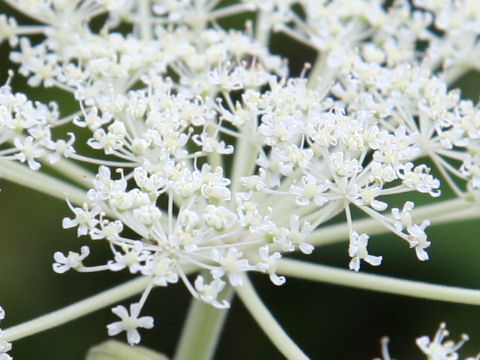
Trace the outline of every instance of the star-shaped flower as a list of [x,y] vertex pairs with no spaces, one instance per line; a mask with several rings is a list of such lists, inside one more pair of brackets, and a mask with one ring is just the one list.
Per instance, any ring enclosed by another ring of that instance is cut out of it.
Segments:
[[141,327],[142,328],[151,329],[154,324],[153,318],[149,316],[138,317],[142,306],[138,303],[134,303],[130,305],[130,315],[124,306],[120,305],[112,308],[112,312],[116,315],[120,317],[121,321],[115,322],[108,325],[107,326],[109,336],[114,336],[123,331],[127,331],[127,340],[130,345],[134,345],[140,342],[141,338],[137,328]]

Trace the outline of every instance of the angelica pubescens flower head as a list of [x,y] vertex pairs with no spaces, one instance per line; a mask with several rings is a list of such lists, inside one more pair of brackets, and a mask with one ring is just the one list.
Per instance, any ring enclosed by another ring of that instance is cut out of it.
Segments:
[[[24,162],[31,171],[43,171],[42,164],[58,165],[62,175],[86,186],[81,200],[66,199],[73,216],[63,218],[63,229],[76,228],[76,236],[106,243],[112,255],[101,265],[88,265],[89,247],[83,246],[80,252],[54,253],[54,271],[128,271],[149,279],[140,301],[131,305],[129,313],[122,305],[111,310],[122,319],[108,326],[111,336],[125,330],[130,344],[141,341],[137,327],[152,328],[153,318],[139,316],[151,288],[183,282],[193,297],[222,310],[230,305],[223,295],[224,288],[244,286],[245,272],[265,273],[276,286],[287,281],[276,269],[283,256],[295,250],[309,256],[316,246],[312,240],[324,225],[339,215],[344,217],[350,269],[359,272],[362,262],[378,267],[384,257],[370,253],[368,246],[376,238],[358,227],[359,212],[403,240],[421,261],[429,259],[428,219],[416,219],[414,201],[410,198],[397,205],[397,195],[411,193],[439,199],[442,179],[460,199],[480,198],[480,116],[477,106],[448,85],[470,68],[478,68],[479,13],[471,1],[419,1],[398,0],[389,5],[379,0],[283,1],[247,0],[228,5],[214,0],[164,1],[110,1],[90,0],[29,2],[25,0],[8,1],[41,23],[35,30],[0,15],[0,38],[16,48],[9,55],[30,86],[56,87],[73,94],[78,110],[61,118],[58,105],[29,101],[24,94],[13,93],[8,81],[0,90],[0,161]],[[300,76],[290,76],[287,62],[269,48],[268,37],[278,31],[318,52],[315,66],[306,66]],[[246,12],[256,12],[255,27],[249,20],[242,31],[221,27],[218,19]],[[82,169],[80,177],[68,173],[80,163],[95,164],[95,174]],[[104,22],[97,32],[90,22],[101,15]],[[43,38],[32,43],[27,35],[36,30]],[[84,138],[92,152],[85,152],[77,142]],[[459,33],[470,41],[470,50],[460,43]],[[122,34],[120,24],[133,28],[130,34]],[[187,275],[200,271],[193,281]],[[64,125],[70,127],[60,136]]]

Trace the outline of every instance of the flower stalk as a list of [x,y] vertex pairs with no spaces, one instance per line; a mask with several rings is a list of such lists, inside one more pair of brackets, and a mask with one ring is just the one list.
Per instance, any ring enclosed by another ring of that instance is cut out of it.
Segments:
[[296,260],[282,259],[277,264],[277,270],[281,274],[307,280],[316,281],[362,289],[432,300],[473,305],[480,305],[480,290],[442,285],[438,285],[426,282],[401,279],[381,275],[361,273],[355,273],[350,271],[317,264],[313,264]]
[[[213,359],[214,353],[221,336],[223,326],[230,309],[217,309],[197,299],[192,299],[191,302],[176,351],[173,360],[188,360],[194,358],[200,360],[208,360]],[[222,297],[231,303],[234,293],[234,289],[230,285],[222,291]]]
[[44,315],[32,320],[11,327],[4,330],[4,339],[8,341],[13,341],[33,335],[61,325],[103,308],[107,306],[123,300],[142,292],[150,281],[145,277],[140,277],[113,288],[94,295],[78,302]]
[[283,355],[290,360],[308,360],[309,358],[290,337],[280,325],[259,297],[249,279],[245,276],[243,277],[244,285],[236,289],[237,294],[256,322],[263,330],[266,335]]

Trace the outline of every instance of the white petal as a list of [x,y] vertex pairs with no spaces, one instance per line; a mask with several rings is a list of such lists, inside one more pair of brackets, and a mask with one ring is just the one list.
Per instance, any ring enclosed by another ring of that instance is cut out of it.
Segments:
[[364,260],[365,261],[374,266],[377,266],[381,264],[382,260],[382,256],[377,256],[369,255],[365,257]]
[[360,267],[360,259],[357,257],[353,257],[350,262],[349,264],[349,268],[350,270],[359,271]]
[[420,261],[425,261],[429,259],[429,255],[428,254],[423,248],[417,247],[415,249],[417,257]]
[[286,278],[283,276],[278,276],[277,274],[273,273],[270,274],[270,279],[274,285],[280,286],[282,285],[286,282]]
[[53,271],[60,274],[64,273],[70,269],[70,267],[66,265],[62,264],[55,263],[53,264],[52,265]]
[[308,255],[312,253],[314,249],[314,246],[308,243],[301,243],[299,247],[302,253],[306,254]]
[[77,226],[78,224],[77,220],[76,219],[72,219],[65,217],[62,222],[62,227],[65,229],[71,228]]
[[150,316],[144,316],[138,319],[138,327],[149,329],[153,328],[154,324],[154,319]]
[[108,325],[107,324],[108,334],[110,336],[114,336],[118,334],[123,331],[123,329],[122,322],[115,322]]
[[124,306],[120,305],[117,306],[111,309],[112,313],[113,313],[118,316],[122,319],[124,319],[128,317],[129,315],[126,308]]
[[130,345],[134,345],[139,343],[141,339],[140,335],[137,329],[132,329],[127,331],[127,340]]
[[63,253],[56,251],[58,252],[55,252],[53,257],[54,257],[55,262],[60,263],[66,264],[65,263],[67,262],[67,258],[65,257]]
[[229,280],[232,286],[236,287],[237,286],[241,286],[243,285],[243,281],[242,278],[239,273],[231,273],[229,276]]

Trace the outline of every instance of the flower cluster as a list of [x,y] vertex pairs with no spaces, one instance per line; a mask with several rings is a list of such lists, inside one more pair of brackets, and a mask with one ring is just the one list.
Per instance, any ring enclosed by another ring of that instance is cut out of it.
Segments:
[[[13,18],[0,15],[0,41],[7,40],[12,48],[10,58],[30,86],[55,87],[70,94],[78,109],[64,116],[58,103],[41,104],[11,90],[10,78],[0,91],[0,170],[9,168],[12,162],[26,163],[31,171],[43,171],[42,164],[52,166],[61,176],[82,187],[74,198],[67,195],[67,203],[74,216],[63,218],[63,229],[75,228],[77,236],[105,242],[112,256],[101,265],[86,265],[90,247],[82,246],[80,252],[54,253],[53,271],[61,274],[71,269],[81,272],[126,270],[149,279],[140,301],[130,305],[130,312],[120,304],[111,310],[122,320],[108,325],[109,336],[126,330],[129,344],[140,343],[137,327],[153,328],[153,318],[139,315],[152,288],[182,281],[193,297],[222,310],[230,306],[223,293],[227,287],[242,288],[246,272],[264,272],[276,286],[287,281],[276,269],[283,256],[294,251],[312,254],[322,228],[339,215],[344,217],[350,269],[358,272],[364,262],[377,267],[384,257],[369,253],[370,234],[359,229],[357,220],[366,217],[404,241],[421,261],[429,260],[428,218],[416,219],[414,200],[399,201],[399,194],[413,193],[440,198],[443,181],[457,197],[472,203],[480,203],[480,112],[476,103],[465,99],[450,85],[470,69],[480,69],[480,12],[474,0],[454,1],[398,0],[389,5],[380,0],[296,0],[246,0],[225,4],[216,0],[158,1],[93,0],[53,1],[5,0],[10,6],[23,11],[39,24],[22,26]],[[290,75],[288,62],[269,48],[269,38],[279,32],[313,49],[318,54],[314,65],[306,64],[299,76]],[[223,18],[239,14],[253,14],[242,31],[221,26]],[[432,343],[421,337],[417,343],[430,359],[446,334],[442,327]],[[32,43],[28,36],[39,33],[42,39]],[[452,346],[445,358],[454,353],[458,347]],[[101,26],[92,24],[101,17]],[[193,281],[187,276],[198,272]]]
[[[451,340],[444,341],[445,338],[449,336],[449,332],[446,328],[446,324],[442,322],[433,339],[427,336],[422,336],[416,339],[416,343],[428,360],[456,360],[460,358],[457,352],[469,338],[467,334],[462,334],[460,340],[456,343]],[[382,360],[391,360],[391,358],[388,349],[388,338],[382,338],[381,342],[382,352]],[[480,353],[476,357],[468,357],[464,360],[476,360],[480,359]]]
[[38,170],[41,166],[39,159],[44,156],[48,156],[48,162],[52,164],[58,161],[61,156],[67,156],[74,151],[70,145],[71,141],[58,140],[54,141],[52,138],[51,128],[58,122],[58,111],[56,103],[53,102],[48,105],[30,101],[23,93],[12,93],[8,82],[0,88],[0,146],[2,146],[2,150],[0,150],[0,157],[5,160],[16,160],[23,163],[26,162],[31,170]]

